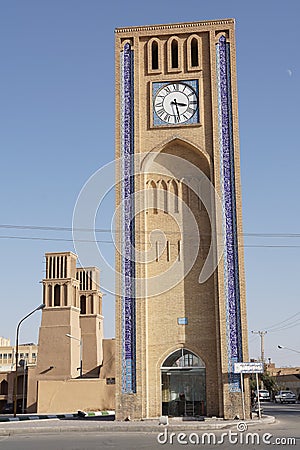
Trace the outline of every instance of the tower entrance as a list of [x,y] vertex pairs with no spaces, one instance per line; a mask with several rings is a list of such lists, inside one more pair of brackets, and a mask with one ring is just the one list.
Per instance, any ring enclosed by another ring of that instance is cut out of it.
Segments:
[[183,348],[176,351],[167,357],[161,368],[162,392],[162,414],[171,417],[194,417],[206,415],[206,374],[205,365],[201,358],[197,356],[189,350]]

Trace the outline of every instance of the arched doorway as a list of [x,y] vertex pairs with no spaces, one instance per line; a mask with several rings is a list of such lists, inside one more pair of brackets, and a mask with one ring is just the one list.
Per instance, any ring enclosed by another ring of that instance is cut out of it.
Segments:
[[184,348],[176,351],[167,357],[161,367],[162,391],[162,414],[171,417],[184,417],[188,416],[193,417],[202,416],[206,414],[206,380],[205,365],[201,358],[192,352]]

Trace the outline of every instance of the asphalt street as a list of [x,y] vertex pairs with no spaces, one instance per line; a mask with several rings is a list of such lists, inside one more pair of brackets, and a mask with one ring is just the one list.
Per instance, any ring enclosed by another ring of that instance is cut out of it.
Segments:
[[237,430],[237,426],[215,430],[207,430],[195,429],[185,430],[181,436],[178,429],[173,435],[162,428],[158,437],[158,431],[130,432],[116,431],[115,426],[112,431],[88,431],[60,432],[58,426],[54,424],[59,423],[59,421],[52,422],[58,432],[49,434],[42,432],[31,433],[28,424],[28,432],[22,435],[0,436],[0,449],[7,450],[104,450],[118,449],[123,450],[142,449],[157,449],[162,447],[166,448],[181,449],[183,444],[187,447],[199,446],[204,449],[210,449],[215,446],[227,450],[235,448],[260,449],[269,449],[271,444],[279,448],[300,448],[300,404],[292,405],[278,405],[264,403],[264,413],[277,417],[274,424],[259,424],[249,426],[247,430]]

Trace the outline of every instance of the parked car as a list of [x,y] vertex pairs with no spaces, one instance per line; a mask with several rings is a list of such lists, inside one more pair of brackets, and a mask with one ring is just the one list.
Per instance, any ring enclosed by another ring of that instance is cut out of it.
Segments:
[[270,401],[270,395],[269,391],[265,390],[259,390],[259,400],[262,401]]
[[275,403],[296,403],[296,396],[292,391],[286,390],[280,390],[275,396]]
[[13,405],[12,403],[8,403],[7,405],[2,408],[1,413],[2,414],[9,414],[13,413]]

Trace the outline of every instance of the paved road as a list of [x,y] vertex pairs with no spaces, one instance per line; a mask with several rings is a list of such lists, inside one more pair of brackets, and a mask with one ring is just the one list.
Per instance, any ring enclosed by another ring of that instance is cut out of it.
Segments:
[[[264,403],[264,413],[276,416],[276,424],[269,425],[265,424],[249,427],[247,431],[239,432],[235,429],[224,429],[216,431],[208,437],[207,433],[212,433],[212,431],[196,430],[192,435],[192,431],[186,432],[186,437],[181,435],[181,442],[187,441],[186,448],[194,448],[198,436],[200,440],[199,448],[206,449],[217,447],[228,450],[237,449],[270,449],[270,445],[276,445],[276,448],[300,448],[300,404],[292,405],[277,405]],[[157,433],[143,432],[100,432],[95,431],[91,432],[71,433],[67,432],[54,434],[35,434],[17,435],[6,437],[0,437],[0,449],[7,450],[98,450],[133,450],[156,449],[163,448],[182,449],[183,444],[177,443],[179,432],[173,438],[168,434],[166,444],[162,445],[165,439],[164,435],[160,435],[161,445],[157,440]],[[295,444],[287,442],[289,438],[296,438]],[[201,444],[201,439],[205,439],[205,444]],[[248,434],[249,444],[245,443]],[[207,444],[209,437],[212,444]],[[217,442],[213,446],[214,438]]]
[[264,403],[263,406],[265,414],[271,415],[276,417],[276,424],[266,427],[265,425],[264,428],[269,428],[271,433],[278,437],[292,437],[296,438],[296,445],[293,446],[289,445],[285,445],[288,447],[300,448],[300,404],[283,404],[283,405],[271,403]]

